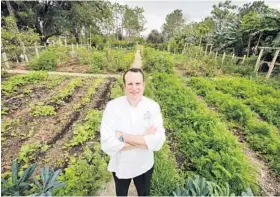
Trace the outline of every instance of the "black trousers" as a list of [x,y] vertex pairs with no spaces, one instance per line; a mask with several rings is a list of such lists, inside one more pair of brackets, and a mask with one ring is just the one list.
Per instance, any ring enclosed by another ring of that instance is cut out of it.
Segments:
[[[138,196],[150,196],[150,190],[151,180],[154,166],[151,169],[141,175],[138,176],[134,178],[133,179],[137,192]],[[128,195],[128,191],[131,180],[132,179],[118,179],[120,178],[116,177],[115,172],[113,172],[114,182],[115,180],[116,195],[119,196],[126,196]]]

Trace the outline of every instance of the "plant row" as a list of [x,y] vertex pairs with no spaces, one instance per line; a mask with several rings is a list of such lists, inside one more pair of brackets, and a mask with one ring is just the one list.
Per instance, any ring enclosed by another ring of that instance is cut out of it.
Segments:
[[107,48],[103,50],[89,49],[85,47],[80,47],[73,50],[69,47],[62,46],[61,44],[57,46],[50,46],[40,54],[39,58],[35,57],[29,62],[28,68],[32,70],[56,70],[59,66],[64,65],[71,62],[70,61],[72,57],[79,61],[77,62],[77,66],[81,65],[85,65],[89,67],[88,72],[96,73],[105,72],[121,72],[129,68],[133,62],[135,54],[135,51],[128,51],[124,49],[113,49]]
[[169,73],[173,73],[174,71],[174,58],[170,53],[166,52],[156,51],[155,49],[151,48],[144,48],[143,54],[142,55],[144,59],[143,64],[143,70],[147,72],[156,72]]
[[213,105],[218,108],[218,111],[224,116],[226,120],[232,122],[233,126],[241,130],[243,135],[246,137],[246,140],[254,150],[262,154],[269,163],[270,166],[280,175],[280,156],[279,158],[280,150],[280,137],[277,128],[264,121],[260,120],[258,116],[246,105],[239,100],[233,97],[229,94],[225,94],[219,91],[215,90],[214,86],[207,79],[201,78],[192,78],[189,82],[190,86],[200,95],[203,96],[205,101],[209,104]]
[[237,77],[232,78],[226,77],[228,78],[221,78],[209,79],[208,82],[210,84],[209,88],[215,89],[220,91],[226,94],[229,94],[241,100],[245,104],[250,106],[252,110],[259,114],[264,120],[269,122],[280,128],[280,91],[266,85],[260,85],[248,79]]
[[172,143],[178,143],[179,151],[183,158],[184,162],[184,173],[187,175],[198,174],[204,177],[208,180],[213,181],[224,187],[227,181],[233,193],[240,193],[250,186],[256,193],[259,189],[255,184],[255,172],[250,165],[242,150],[242,146],[238,143],[237,139],[227,128],[225,124],[220,121],[217,115],[210,111],[204,103],[198,101],[194,93],[189,88],[185,87],[184,82],[174,75],[160,74],[154,74],[148,85],[150,88],[146,89],[148,95],[155,99],[161,106],[165,124],[165,128],[169,131],[168,136],[175,139]]

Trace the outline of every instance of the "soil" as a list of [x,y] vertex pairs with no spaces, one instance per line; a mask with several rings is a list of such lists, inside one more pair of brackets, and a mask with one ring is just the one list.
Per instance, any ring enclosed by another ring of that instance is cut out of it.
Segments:
[[[80,97],[82,96],[87,89],[87,83],[83,82],[83,88],[77,88],[73,94],[72,93],[71,99],[68,99],[69,104],[62,106],[57,110],[57,114],[53,116],[43,117],[34,117],[29,114],[30,109],[27,108],[27,111],[25,112],[26,116],[20,119],[20,123],[14,130],[17,135],[14,137],[8,138],[2,146],[2,151],[6,154],[2,154],[1,161],[1,171],[4,172],[10,168],[12,160],[17,157],[21,147],[24,144],[32,144],[35,142],[39,142],[42,144],[51,144],[58,134],[62,131],[61,128],[65,128],[69,123],[75,119],[76,114],[72,114],[73,105],[79,102]],[[34,133],[33,136],[28,137],[31,131]],[[57,93],[58,89],[55,89],[52,94]],[[61,86],[65,85],[63,82]],[[50,97],[44,98],[49,99]]]

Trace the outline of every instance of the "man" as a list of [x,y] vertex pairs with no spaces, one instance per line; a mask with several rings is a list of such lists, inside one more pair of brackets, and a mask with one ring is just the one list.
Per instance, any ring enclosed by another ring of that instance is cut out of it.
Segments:
[[160,107],[156,102],[144,96],[143,95],[145,87],[144,79],[144,75],[141,69],[136,68],[132,68],[124,73],[123,78],[125,92],[125,96],[120,97],[113,100],[108,103],[104,112],[101,125],[101,149],[110,156],[110,161],[107,169],[114,174],[113,175],[115,182],[117,196],[127,196],[131,179],[133,179],[135,185],[139,196],[150,196],[150,187],[154,161],[154,155],[153,151],[158,151],[162,146],[165,140],[165,130],[163,127],[163,122]]

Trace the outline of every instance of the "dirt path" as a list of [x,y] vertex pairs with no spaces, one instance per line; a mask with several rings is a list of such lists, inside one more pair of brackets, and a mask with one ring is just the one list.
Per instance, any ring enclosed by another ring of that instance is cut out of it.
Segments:
[[[93,74],[77,73],[61,72],[50,71],[49,73],[48,71],[48,74],[53,75],[62,75],[71,76],[88,77],[104,78],[111,77],[121,77],[121,75],[115,74]],[[7,70],[8,73],[15,74],[15,73],[18,74],[27,74],[32,71],[15,69],[13,70]]]
[[[110,181],[106,184],[105,189],[99,192],[98,196],[114,196],[116,195],[115,190],[115,185],[113,177],[111,177]],[[140,50],[137,50],[137,51],[135,55],[135,59],[131,66],[133,68],[141,68],[142,66],[142,59],[141,57]],[[130,184],[128,195],[129,196],[137,196],[137,192],[133,181],[133,179]]]
[[135,59],[132,65],[130,66],[133,68],[141,68],[142,66],[142,58],[140,53],[140,49],[139,51],[138,49],[135,55]]

